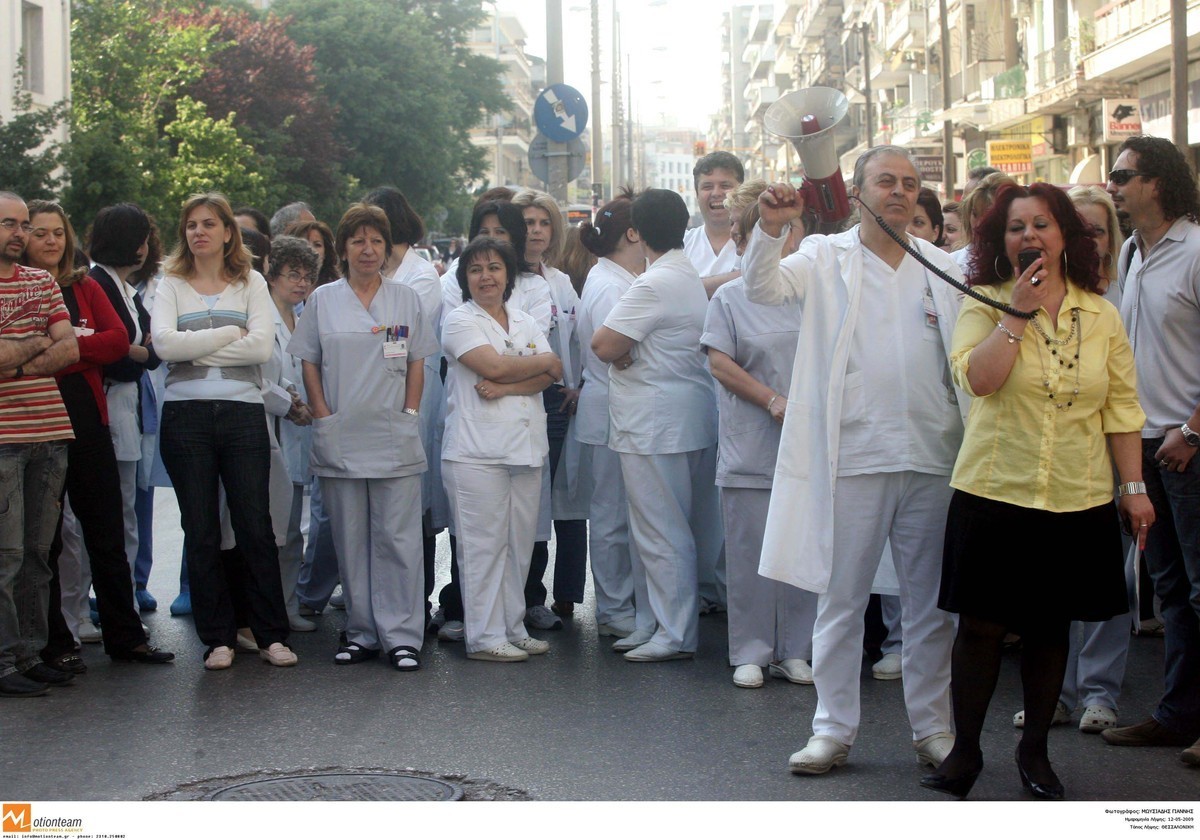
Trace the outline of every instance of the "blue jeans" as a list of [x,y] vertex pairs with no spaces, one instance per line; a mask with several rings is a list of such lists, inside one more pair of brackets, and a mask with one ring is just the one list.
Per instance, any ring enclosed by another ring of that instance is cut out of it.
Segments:
[[165,402],[160,432],[161,454],[179,501],[193,612],[198,637],[209,647],[234,646],[237,628],[234,604],[220,550],[221,535],[217,488],[224,487],[236,543],[245,564],[245,593],[249,624],[259,646],[265,649],[275,642],[285,642],[289,632],[278,562],[278,556],[269,509],[269,442],[263,405],[221,400],[189,400]]
[[1154,456],[1164,439],[1143,439],[1143,472],[1149,496],[1155,508],[1156,522],[1149,530],[1145,551],[1148,568],[1159,598],[1165,630],[1164,649],[1164,693],[1153,716],[1163,725],[1190,738],[1200,737],[1200,455],[1193,457],[1184,473],[1169,471],[1158,466]]
[[66,441],[0,445],[0,678],[40,663],[39,655],[47,640],[50,572],[48,557],[60,513],[59,501],[66,475]]

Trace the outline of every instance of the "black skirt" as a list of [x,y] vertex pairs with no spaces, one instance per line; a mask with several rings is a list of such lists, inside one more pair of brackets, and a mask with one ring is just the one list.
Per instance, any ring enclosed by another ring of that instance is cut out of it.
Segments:
[[1064,620],[1101,621],[1129,611],[1118,511],[1112,503],[1077,512],[1056,513],[999,502],[955,490],[948,513],[939,602],[942,609],[1000,623],[1013,629]]

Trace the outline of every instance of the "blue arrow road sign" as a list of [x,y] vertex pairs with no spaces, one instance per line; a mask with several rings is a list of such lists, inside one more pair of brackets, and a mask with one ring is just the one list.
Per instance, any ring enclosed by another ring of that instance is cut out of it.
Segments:
[[555,84],[545,88],[535,101],[534,110],[534,118],[539,131],[553,142],[566,143],[582,134],[587,124],[588,108],[583,96],[579,91],[565,84]]

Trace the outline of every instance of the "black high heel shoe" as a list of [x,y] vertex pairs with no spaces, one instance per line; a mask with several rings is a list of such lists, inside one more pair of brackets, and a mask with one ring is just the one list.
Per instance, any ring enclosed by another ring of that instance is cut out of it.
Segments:
[[1056,776],[1052,783],[1039,783],[1031,780],[1021,761],[1020,751],[1018,747],[1015,757],[1017,767],[1022,784],[1035,798],[1046,800],[1063,800],[1065,796],[1065,788]]
[[924,788],[947,794],[959,799],[965,799],[981,773],[982,767],[982,762],[980,767],[969,773],[954,777],[949,777],[940,773],[936,773],[924,776],[920,780],[920,785]]

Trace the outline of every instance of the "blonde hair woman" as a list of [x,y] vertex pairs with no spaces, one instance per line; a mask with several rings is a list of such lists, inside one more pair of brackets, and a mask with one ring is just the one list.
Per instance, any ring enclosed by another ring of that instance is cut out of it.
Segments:
[[[223,563],[244,563],[235,576],[243,574],[249,623],[264,660],[275,666],[293,666],[298,660],[285,643],[289,633],[269,505],[270,445],[261,390],[261,365],[271,357],[274,343],[274,307],[264,277],[251,269],[251,256],[244,246],[228,200],[217,192],[192,196],[182,207],[177,246],[166,262],[164,277],[157,290],[152,319],[153,344],[168,367],[160,431],[161,455],[179,500],[194,619],[198,635],[207,646],[204,667],[214,671],[231,667],[237,632],[233,600]],[[228,552],[222,560],[217,498],[223,486],[238,549],[237,561]]]

